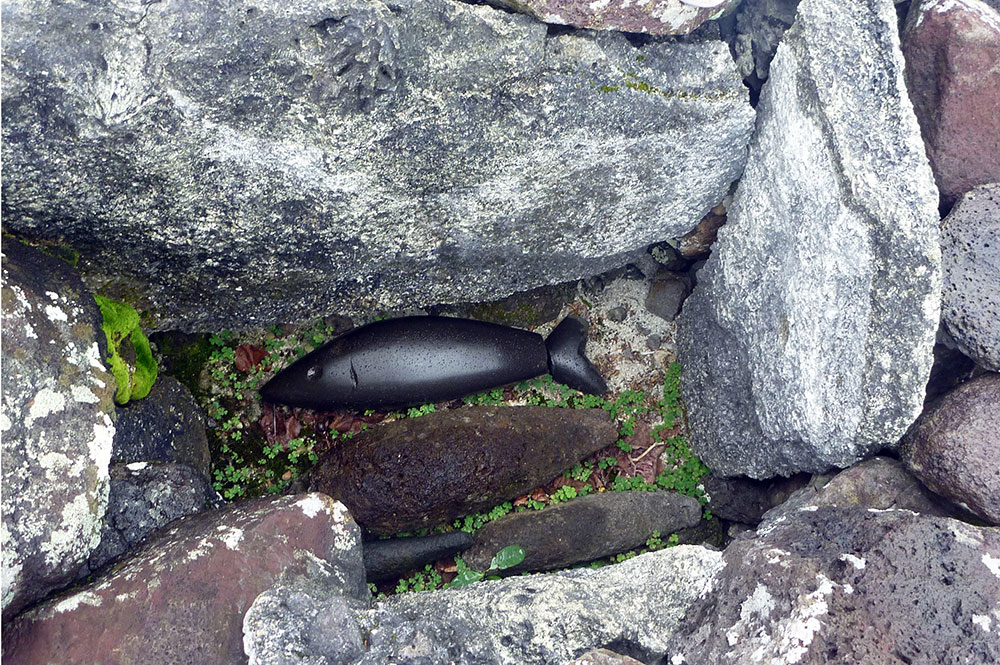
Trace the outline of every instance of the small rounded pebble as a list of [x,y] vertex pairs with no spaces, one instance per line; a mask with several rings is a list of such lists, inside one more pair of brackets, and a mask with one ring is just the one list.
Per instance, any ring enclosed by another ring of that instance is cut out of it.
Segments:
[[614,322],[619,322],[623,321],[626,317],[627,313],[624,307],[619,306],[608,310],[607,315],[608,319]]
[[651,350],[655,350],[659,349],[662,343],[662,337],[658,334],[653,334],[646,338],[646,343]]

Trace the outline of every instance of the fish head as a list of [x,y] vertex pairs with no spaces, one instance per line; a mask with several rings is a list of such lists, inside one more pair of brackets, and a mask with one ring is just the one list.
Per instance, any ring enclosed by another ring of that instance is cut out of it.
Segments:
[[321,410],[341,407],[352,403],[357,384],[357,376],[350,358],[326,347],[323,347],[307,355],[281,371],[260,388],[259,392],[265,401]]

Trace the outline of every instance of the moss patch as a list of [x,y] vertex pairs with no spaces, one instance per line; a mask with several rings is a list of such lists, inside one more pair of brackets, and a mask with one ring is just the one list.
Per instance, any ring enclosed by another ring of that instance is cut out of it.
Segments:
[[158,369],[151,350],[149,342],[139,325],[139,314],[133,307],[125,303],[115,301],[96,294],[94,297],[100,309],[103,319],[102,328],[105,334],[110,355],[106,360],[116,381],[117,387],[115,402],[123,405],[134,399],[140,399],[148,395],[156,378]]

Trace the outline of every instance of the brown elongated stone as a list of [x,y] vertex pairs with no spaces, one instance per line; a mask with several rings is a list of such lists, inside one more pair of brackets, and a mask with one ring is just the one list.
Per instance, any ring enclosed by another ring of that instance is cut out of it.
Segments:
[[307,479],[310,487],[342,500],[359,524],[375,534],[390,534],[439,524],[519,496],[556,476],[581,459],[617,440],[618,433],[608,414],[601,410],[578,410],[543,407],[468,407],[385,424],[362,433],[325,454]]
[[664,539],[672,532],[697,525],[703,512],[697,499],[674,492],[652,492],[631,491],[592,494],[536,512],[530,511],[512,514],[488,523],[476,533],[474,545],[462,557],[472,569],[485,570],[496,553],[506,546],[517,545],[525,549],[526,557],[522,563],[508,569],[508,573],[561,568],[623,552],[642,546],[653,532],[659,532]]

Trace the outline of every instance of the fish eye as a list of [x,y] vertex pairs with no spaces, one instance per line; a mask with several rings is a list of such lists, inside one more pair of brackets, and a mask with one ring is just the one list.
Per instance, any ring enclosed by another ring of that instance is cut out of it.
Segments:
[[321,365],[313,365],[307,370],[306,374],[306,378],[313,381],[320,379],[323,373],[323,369]]

